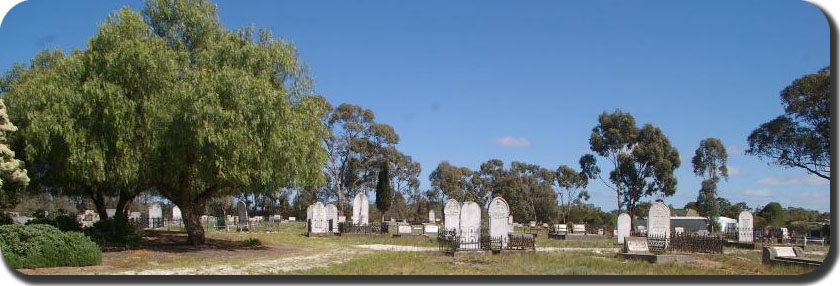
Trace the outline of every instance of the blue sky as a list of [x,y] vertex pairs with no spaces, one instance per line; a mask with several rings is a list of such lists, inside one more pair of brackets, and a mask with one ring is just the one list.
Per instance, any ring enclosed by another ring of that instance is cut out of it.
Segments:
[[[730,148],[731,179],[718,187],[722,196],[757,207],[771,201],[829,211],[829,184],[798,169],[785,169],[743,154],[751,130],[783,112],[777,93],[794,79],[829,65],[829,25],[821,12],[809,3],[797,1],[217,1],[222,22],[228,29],[252,25],[269,29],[297,46],[303,59],[310,66],[318,92],[335,104],[347,102],[375,110],[378,121],[393,125],[401,138],[400,149],[422,164],[422,188],[428,188],[428,174],[441,160],[472,168],[491,158],[523,161],[554,169],[563,163],[576,167],[579,156],[588,152],[588,137],[601,111],[619,109],[632,113],[640,124],[651,123],[661,128],[680,152],[683,165],[678,170],[678,193],[665,201],[680,206],[696,198],[701,180],[691,172],[690,159],[702,138],[718,137]],[[25,62],[41,49],[57,47],[82,49],[108,13],[123,6],[142,7],[142,1],[59,1],[29,0],[13,8],[0,25],[0,71],[5,71],[15,62]],[[615,208],[615,195],[599,182],[591,183],[592,202],[608,210]]]

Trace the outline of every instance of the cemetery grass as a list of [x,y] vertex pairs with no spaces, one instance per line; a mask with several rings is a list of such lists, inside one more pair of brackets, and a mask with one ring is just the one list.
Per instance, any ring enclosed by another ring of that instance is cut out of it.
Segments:
[[[690,264],[650,264],[645,262],[627,261],[617,258],[614,252],[571,251],[541,252],[540,248],[597,249],[613,249],[617,247],[612,240],[566,241],[538,238],[536,242],[538,249],[536,253],[516,255],[471,255],[455,257],[447,256],[437,251],[391,251],[375,250],[359,247],[361,245],[404,246],[427,250],[437,248],[434,238],[419,236],[392,237],[385,235],[381,236],[307,237],[303,235],[304,227],[303,223],[283,223],[272,233],[259,232],[251,233],[207,231],[208,245],[195,248],[187,244],[184,232],[162,231],[147,231],[139,249],[103,253],[103,263],[97,266],[26,269],[18,269],[26,274],[251,274],[399,275],[403,274],[444,275],[557,274],[564,275],[718,275],[741,274],[802,274],[811,270],[806,268],[770,267],[761,264],[761,250],[726,249],[725,255],[697,255],[697,262]],[[241,243],[249,239],[258,239],[262,246],[248,247]],[[806,253],[811,256],[824,256],[826,252]],[[221,269],[219,273],[207,272],[207,269]],[[322,264],[323,260],[334,260],[336,263]],[[319,259],[326,253],[330,258]],[[279,267],[286,263],[292,267]]]

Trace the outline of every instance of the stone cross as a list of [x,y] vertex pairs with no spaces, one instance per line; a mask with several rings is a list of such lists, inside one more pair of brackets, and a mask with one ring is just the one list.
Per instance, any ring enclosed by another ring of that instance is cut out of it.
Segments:
[[444,213],[444,230],[449,231],[455,231],[456,235],[459,233],[460,225],[460,218],[461,206],[459,202],[453,199],[449,199],[445,204]]

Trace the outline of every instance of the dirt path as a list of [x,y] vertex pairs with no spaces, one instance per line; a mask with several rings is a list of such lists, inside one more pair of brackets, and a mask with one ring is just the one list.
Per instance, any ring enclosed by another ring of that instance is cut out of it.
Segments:
[[260,274],[273,274],[328,266],[343,263],[348,261],[357,255],[368,253],[367,251],[347,249],[339,250],[335,249],[323,253],[308,255],[286,257],[277,259],[272,259],[258,260],[241,265],[227,264],[218,264],[194,268],[190,267],[170,269],[154,269],[139,271],[129,271],[114,273],[110,273],[117,275],[237,275]]
[[[356,247],[378,251],[388,251],[411,252],[432,252],[440,250],[436,247],[407,246],[397,245],[375,244],[368,244],[364,245],[356,245]],[[569,252],[574,251],[587,252],[591,252],[599,254],[604,253],[613,253],[618,252],[619,248],[587,248],[565,247],[537,247],[536,252]]]

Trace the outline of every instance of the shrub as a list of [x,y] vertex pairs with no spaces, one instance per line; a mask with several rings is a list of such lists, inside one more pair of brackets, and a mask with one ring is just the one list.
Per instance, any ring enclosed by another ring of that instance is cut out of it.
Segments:
[[142,230],[137,223],[118,216],[117,218],[101,220],[95,223],[90,227],[84,229],[85,235],[98,244],[102,246],[117,246],[129,248],[135,248],[139,247],[140,239],[142,235]]
[[24,225],[17,224],[0,226],[0,249],[8,264],[14,268],[24,268],[98,265],[101,261],[101,251],[98,245],[80,233],[76,232],[62,232],[58,228],[48,225],[42,224]]
[[40,215],[36,215],[34,219],[26,223],[27,225],[38,224],[44,224],[53,226],[64,232],[70,231],[81,232],[82,228],[80,224],[76,221],[74,216],[68,214],[60,213],[53,213],[47,216]]
[[14,223],[14,222],[11,216],[6,212],[0,212],[0,226],[5,225],[10,225]]
[[259,239],[255,238],[248,238],[242,241],[242,245],[245,247],[258,247],[262,245],[261,241]]

